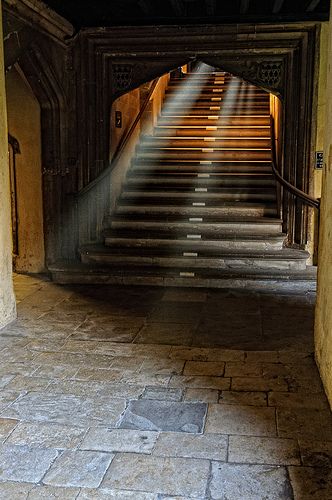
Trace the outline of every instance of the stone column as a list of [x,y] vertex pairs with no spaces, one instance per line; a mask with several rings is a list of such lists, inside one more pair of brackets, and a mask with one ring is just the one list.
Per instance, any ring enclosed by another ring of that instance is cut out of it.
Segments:
[[330,17],[329,28],[329,53],[327,61],[326,102],[326,115],[324,149],[324,167],[322,189],[322,202],[320,218],[320,233],[318,267],[318,280],[317,301],[315,321],[315,351],[316,359],[327,395],[332,408],[332,65],[332,17]]
[[0,1],[0,36],[1,40],[0,45],[0,329],[12,321],[16,316],[15,295],[14,297],[12,278],[12,247],[11,224],[10,187],[9,178],[8,147],[7,128],[6,100],[5,89],[4,64],[2,23],[1,6],[1,0]]

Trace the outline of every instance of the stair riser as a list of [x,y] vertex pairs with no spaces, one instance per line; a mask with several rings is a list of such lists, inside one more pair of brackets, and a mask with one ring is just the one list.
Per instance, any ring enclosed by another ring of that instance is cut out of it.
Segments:
[[182,206],[154,206],[150,205],[146,206],[141,206],[119,205],[117,209],[117,214],[127,215],[132,214],[136,215],[141,214],[139,215],[147,214],[159,216],[163,215],[176,216],[199,216],[204,217],[208,216],[213,217],[213,216],[226,217],[253,217],[276,216],[276,209],[273,207],[247,207],[243,208],[238,206],[226,207],[204,207]]
[[161,138],[146,138],[141,141],[138,151],[142,152],[146,149],[180,148],[245,148],[249,149],[256,148],[271,148],[271,140],[264,138],[259,139],[243,138],[206,140],[198,139],[184,139],[180,138],[176,139],[168,138]]
[[122,230],[141,230],[162,231],[166,232],[171,231],[176,231],[189,234],[194,233],[211,236],[216,235],[248,235],[281,234],[281,225],[275,224],[253,224],[247,223],[242,225],[240,224],[225,224],[214,222],[210,226],[207,224],[190,222],[184,223],[173,223],[165,221],[161,222],[144,222],[130,221],[126,222],[116,221],[111,222],[111,229]]
[[272,176],[268,179],[263,179],[247,178],[247,176],[243,179],[234,177],[226,178],[222,177],[218,178],[213,174],[205,174],[212,176],[209,178],[201,178],[194,174],[184,179],[182,178],[172,177],[171,174],[165,175],[164,178],[162,176],[157,178],[145,176],[139,177],[128,177],[126,187],[132,187],[136,189],[143,189],[147,187],[159,186],[164,187],[191,188],[196,186],[198,187],[202,186],[210,188],[219,188],[228,187],[232,189],[255,188],[260,188],[264,189],[275,188],[275,181]]
[[168,137],[213,137],[220,138],[245,137],[253,138],[260,137],[269,138],[270,132],[268,127],[256,128],[220,128],[211,130],[204,128],[184,128],[182,129],[162,127],[160,126],[155,129],[154,133],[154,137],[161,137],[159,138]]
[[243,125],[248,126],[268,126],[270,121],[270,116],[238,116],[234,115],[230,116],[219,116],[210,114],[206,117],[194,118],[196,117],[187,117],[178,112],[175,116],[170,116],[160,117],[158,124],[164,126],[201,126],[205,127],[212,126],[217,126],[221,127],[226,126],[239,126]]
[[237,116],[250,117],[255,120],[255,115],[262,115],[267,117],[270,115],[269,106],[262,106],[255,108],[244,108],[236,107],[238,108],[224,106],[222,110],[214,109],[184,109],[178,107],[173,110],[172,109],[163,111],[161,118],[166,118],[176,116],[181,116],[187,118],[195,117],[196,116],[200,117],[200,116],[204,117],[205,121],[211,119],[210,116],[215,117],[215,119],[227,119],[228,116]]
[[84,272],[60,271],[52,271],[52,280],[57,283],[63,285],[79,284],[86,285],[111,285],[144,286],[179,287],[200,288],[234,289],[263,291],[273,293],[285,291],[289,293],[289,288],[290,278],[292,281],[292,290],[300,292],[316,291],[316,279],[311,280],[304,277],[300,279],[293,275],[289,277],[278,276],[274,277],[267,271],[262,277],[253,275],[253,277],[245,276],[245,270],[237,277],[214,278],[197,275],[193,277],[167,276],[151,276],[144,274],[122,275],[114,275],[109,270],[104,272],[93,272],[87,273],[85,269]]
[[115,248],[119,247],[140,248],[170,248],[181,245],[185,249],[191,249],[188,251],[196,251],[200,249],[217,249],[224,252],[235,251],[275,251],[282,250],[283,246],[283,241],[282,239],[274,241],[264,240],[266,241],[241,241],[209,240],[195,240],[191,239],[185,240],[164,239],[122,238],[111,238],[107,237],[104,244]]
[[81,257],[82,262],[87,264],[94,263],[105,265],[112,265],[125,263],[129,265],[140,266],[153,266],[169,268],[177,268],[190,269],[195,268],[202,269],[206,268],[211,269],[237,270],[255,267],[256,273],[260,270],[266,271],[274,268],[278,270],[285,270],[300,271],[306,269],[306,265],[305,260],[294,261],[276,260],[269,260],[267,263],[266,259],[237,259],[209,258],[161,257],[126,256],[126,255],[121,256],[109,254],[110,255],[90,255],[82,254]]
[[249,150],[225,150],[209,151],[196,151],[188,152],[184,150],[161,150],[156,152],[152,151],[137,152],[137,158],[142,160],[149,159],[158,159],[162,158],[164,160],[178,159],[181,153],[181,159],[207,161],[213,161],[222,159],[225,161],[239,160],[244,161],[248,160],[259,161],[271,161],[271,151]]
[[275,193],[262,193],[264,194],[254,193],[222,193],[178,192],[174,192],[166,193],[161,190],[159,193],[153,192],[144,192],[138,191],[135,193],[131,192],[124,192],[121,196],[120,200],[126,202],[130,202],[137,205],[150,203],[153,204],[158,204],[162,198],[166,202],[172,200],[180,203],[184,201],[197,202],[213,201],[218,204],[222,204],[224,202],[236,202],[241,201],[245,202],[249,201],[268,202],[275,202]]

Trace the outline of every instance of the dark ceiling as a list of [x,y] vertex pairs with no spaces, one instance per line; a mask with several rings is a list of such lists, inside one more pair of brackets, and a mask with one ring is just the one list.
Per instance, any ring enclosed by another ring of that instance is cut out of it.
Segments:
[[279,22],[328,20],[329,16],[329,8],[330,0],[79,0],[44,0],[45,3],[68,20],[78,29],[82,27],[103,26],[167,24],[207,24],[254,22]]

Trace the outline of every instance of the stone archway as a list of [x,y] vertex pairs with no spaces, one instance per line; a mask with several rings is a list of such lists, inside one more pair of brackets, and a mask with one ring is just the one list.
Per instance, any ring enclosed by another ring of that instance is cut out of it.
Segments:
[[[311,120],[314,80],[314,62],[318,25],[311,23],[286,25],[263,25],[191,26],[116,28],[99,30],[87,29],[80,33],[80,54],[87,54],[82,66],[82,80],[86,83],[82,94],[81,121],[87,124],[82,137],[89,137],[89,148],[83,141],[81,146],[85,152],[82,168],[83,185],[95,178],[107,166],[108,138],[108,115],[111,104],[116,97],[144,83],[193,59],[197,59],[235,74],[278,95],[282,100],[287,111],[287,128],[284,132],[283,170],[285,178],[304,191],[309,192],[309,166],[312,153],[310,144],[313,125]],[[287,232],[289,244],[303,247],[307,239],[307,225],[306,208],[285,193],[284,200],[284,228]],[[83,101],[91,103],[88,110],[83,105]]]

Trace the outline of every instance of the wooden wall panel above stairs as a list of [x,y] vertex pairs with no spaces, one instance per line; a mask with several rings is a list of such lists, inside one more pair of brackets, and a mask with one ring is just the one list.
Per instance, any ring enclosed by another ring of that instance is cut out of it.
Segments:
[[115,211],[109,219],[103,245],[87,245],[80,249],[82,265],[73,265],[66,271],[59,266],[53,267],[53,276],[59,282],[128,283],[191,286],[246,286],[250,283],[262,284],[273,281],[284,282],[291,280],[308,283],[315,278],[315,273],[306,266],[307,252],[284,248],[285,236],[282,232],[282,221],[278,218],[275,181],[271,170],[271,144],[269,94],[231,75],[212,69],[208,72],[198,71],[170,81],[161,116],[151,136],[142,136]]

